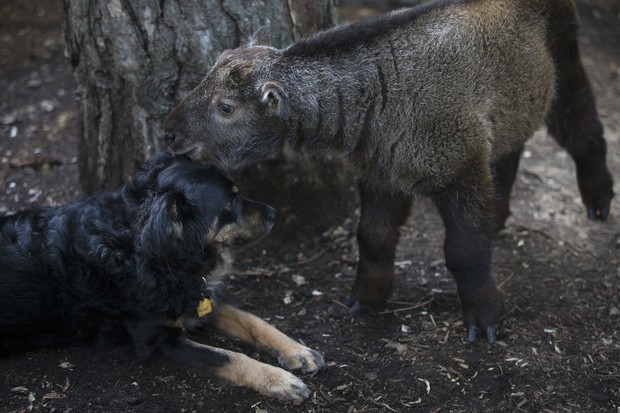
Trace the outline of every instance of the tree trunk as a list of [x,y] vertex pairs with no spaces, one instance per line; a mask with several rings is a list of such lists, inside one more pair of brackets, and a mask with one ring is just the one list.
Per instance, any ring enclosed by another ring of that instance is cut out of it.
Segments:
[[169,111],[207,72],[222,50],[235,47],[247,40],[261,27],[266,27],[273,45],[277,47],[285,46],[301,35],[333,24],[335,19],[334,0],[272,0],[268,2],[260,0],[164,0],[63,0],[63,26],[68,50],[77,82],[80,142],[78,152],[81,184],[86,193],[116,186],[130,177],[145,158],[162,149],[162,122]]
[[[247,41],[258,29],[265,28],[273,47],[283,47],[303,35],[334,24],[336,20],[335,0],[166,0],[62,0],[64,33],[77,84],[79,131],[78,161],[81,184],[86,194],[114,187],[128,180],[147,157],[164,148],[162,122],[174,105],[202,79],[222,51]],[[235,176],[242,190],[262,201],[272,203],[282,212],[276,231],[285,227],[289,235],[309,236],[337,223],[338,216],[343,216],[355,200],[350,178],[338,164],[322,161],[286,161],[282,159],[255,166]]]

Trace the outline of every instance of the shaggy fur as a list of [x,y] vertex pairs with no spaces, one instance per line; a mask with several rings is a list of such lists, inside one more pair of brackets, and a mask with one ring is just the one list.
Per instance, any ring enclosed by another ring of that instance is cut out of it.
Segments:
[[96,195],[85,200],[58,207],[40,207],[0,219],[0,356],[34,347],[93,343],[125,347],[139,357],[163,355],[177,361],[204,364],[216,376],[257,390],[264,394],[297,402],[309,396],[309,390],[297,377],[281,369],[257,362],[243,355],[193,342],[185,336],[185,325],[212,325],[235,337],[251,342],[281,358],[281,363],[288,368],[316,371],[324,364],[318,353],[297,343],[256,317],[227,305],[223,305],[199,320],[196,307],[207,296],[215,307],[217,289],[230,261],[227,247],[252,242],[268,234],[276,217],[272,207],[243,198],[231,181],[215,169],[168,154],[160,154],[148,162],[132,184],[117,191]]
[[170,113],[165,124],[167,142],[177,151],[193,150],[192,156],[215,163],[222,168],[236,168],[286,152],[346,157],[359,180],[362,206],[358,235],[360,255],[357,278],[352,289],[351,304],[354,311],[383,306],[390,292],[394,273],[393,259],[401,225],[405,222],[414,193],[432,197],[447,228],[444,249],[447,266],[456,280],[469,340],[475,340],[481,328],[492,343],[503,311],[503,301],[491,275],[491,241],[494,229],[502,227],[509,213],[509,198],[523,144],[544,122],[553,136],[574,158],[581,195],[590,219],[605,221],[609,215],[613,181],[606,164],[606,145],[588,80],[579,58],[575,6],[572,0],[438,0],[319,32],[281,49],[255,45],[224,51],[204,80]]

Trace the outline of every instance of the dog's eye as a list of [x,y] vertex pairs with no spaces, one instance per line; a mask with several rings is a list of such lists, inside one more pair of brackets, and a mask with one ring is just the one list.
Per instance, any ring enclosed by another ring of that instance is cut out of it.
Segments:
[[220,104],[219,102],[218,108],[221,113],[227,116],[229,116],[234,112],[234,108],[233,106],[226,103],[221,102]]

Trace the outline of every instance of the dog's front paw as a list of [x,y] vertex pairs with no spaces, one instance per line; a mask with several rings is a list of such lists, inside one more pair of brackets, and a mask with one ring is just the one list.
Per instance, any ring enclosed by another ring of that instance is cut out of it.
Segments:
[[323,357],[319,352],[299,344],[296,348],[286,354],[279,354],[278,361],[281,366],[288,370],[300,370],[304,373],[313,373],[322,368],[326,364]]
[[292,402],[297,405],[301,403],[310,396],[311,392],[301,379],[291,373],[275,367],[273,368],[279,370],[277,374],[272,375],[270,378],[271,383],[259,391],[267,396],[275,398],[285,402]]
[[284,369],[257,361],[243,354],[229,351],[219,350],[230,360],[214,370],[216,376],[237,385],[251,388],[266,396],[275,398],[285,402],[291,402],[295,404],[300,404],[311,395],[311,392],[301,379]]

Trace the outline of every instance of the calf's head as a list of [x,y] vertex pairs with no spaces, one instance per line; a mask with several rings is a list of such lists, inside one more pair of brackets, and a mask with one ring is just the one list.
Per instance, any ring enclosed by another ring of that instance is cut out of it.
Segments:
[[186,152],[192,158],[206,161],[224,169],[234,169],[273,156],[279,152],[290,129],[291,105],[285,85],[280,81],[276,80],[278,71],[283,69],[278,64],[279,50],[264,46],[241,47],[223,52],[211,70],[196,88],[191,91],[173,110],[168,116],[164,126],[165,140],[169,147],[176,152]]

